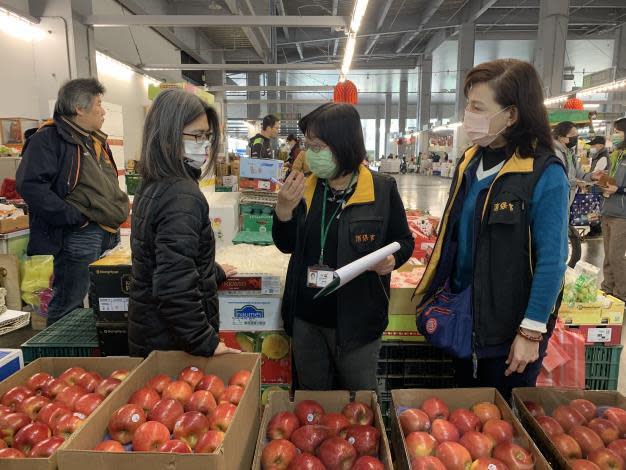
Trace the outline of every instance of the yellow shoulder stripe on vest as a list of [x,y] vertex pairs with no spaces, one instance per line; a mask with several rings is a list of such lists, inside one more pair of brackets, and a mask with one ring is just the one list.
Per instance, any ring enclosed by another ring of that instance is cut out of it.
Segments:
[[[363,165],[360,165],[357,184],[354,192],[346,204],[346,208],[351,205],[369,203],[375,201],[375,196],[373,178],[371,171]],[[318,179],[315,175],[310,175],[307,179],[305,183],[304,199],[306,203],[307,213],[310,209]]]

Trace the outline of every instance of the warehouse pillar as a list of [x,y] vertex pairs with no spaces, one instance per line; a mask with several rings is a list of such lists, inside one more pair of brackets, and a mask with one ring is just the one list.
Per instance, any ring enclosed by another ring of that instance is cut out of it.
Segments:
[[390,152],[391,146],[389,142],[390,138],[391,121],[392,113],[392,108],[393,104],[392,101],[392,96],[391,92],[386,92],[385,97],[385,106],[384,111],[385,121],[384,146],[385,155],[388,155]]
[[[260,101],[260,92],[253,91],[247,91],[247,99],[250,101],[256,101],[256,103],[251,104],[247,104],[247,119],[253,120],[257,120],[261,118],[261,109],[260,104],[257,103]],[[260,72],[247,72],[247,86],[260,86]]]
[[432,56],[427,56],[423,58],[422,63],[419,68],[418,98],[417,101],[417,127],[419,131],[427,130],[430,124],[431,91],[432,75]]
[[[267,94],[268,103],[267,107],[268,111],[268,114],[277,114],[277,104],[268,101],[276,101],[277,97],[276,91],[268,91]],[[273,87],[277,85],[277,72],[268,72],[267,77],[267,85]]]
[[613,66],[615,67],[616,71],[615,79],[626,77],[626,23],[624,23],[616,29],[614,48]]
[[380,157],[380,135],[381,137],[380,128],[380,106],[376,107],[375,130],[376,141],[375,144],[375,161],[379,159]]
[[465,107],[466,107],[466,99],[464,95],[464,83],[466,75],[470,71],[474,64],[475,44],[475,23],[464,23],[460,29],[458,37],[457,77],[456,90],[455,118],[456,122],[462,120]]
[[407,114],[408,102],[408,70],[401,70],[400,88],[399,93],[398,120],[399,118],[399,131],[400,135],[404,136],[406,129]]
[[534,63],[543,82],[544,94],[548,97],[558,95],[562,92],[563,76],[569,15],[569,0],[540,0],[540,13],[538,34],[535,52]]

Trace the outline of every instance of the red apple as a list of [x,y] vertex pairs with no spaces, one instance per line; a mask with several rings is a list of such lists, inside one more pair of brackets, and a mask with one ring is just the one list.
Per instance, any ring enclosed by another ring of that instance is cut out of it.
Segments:
[[441,400],[437,398],[433,397],[425,400],[421,405],[420,409],[427,414],[430,420],[433,421],[436,419],[448,419],[450,414],[449,409],[445,403]]
[[17,412],[0,416],[0,439],[4,440],[10,447],[12,445],[15,434],[22,428],[32,422],[26,414]]
[[69,408],[56,402],[52,402],[44,405],[39,412],[37,417],[37,421],[41,422],[47,425],[52,428],[56,420],[61,416],[65,414],[71,414],[72,412]]
[[109,452],[125,452],[124,447],[118,441],[114,440],[105,440],[97,445],[94,449],[94,451]]
[[441,419],[435,419],[432,423],[431,429],[431,433],[434,438],[440,443],[451,441],[454,442],[459,442],[460,434],[458,430],[453,424],[448,421]]
[[536,418],[547,415],[546,414],[544,408],[540,405],[534,402],[530,401],[525,401],[524,404],[532,416]]
[[225,389],[225,385],[223,381],[218,377],[214,375],[205,375],[196,386],[196,390],[206,390],[211,392],[217,401]]
[[193,449],[194,449],[200,437],[208,431],[210,427],[210,423],[206,416],[199,412],[192,411],[185,413],[179,417],[174,426],[173,436],[177,439],[179,439],[185,442]]
[[18,410],[21,403],[27,398],[34,395],[34,392],[28,388],[20,385],[12,388],[5,392],[0,399],[0,403],[5,406],[9,407],[11,410],[16,411]]
[[96,389],[96,393],[106,398],[121,382],[119,379],[111,378],[107,378],[100,383]]
[[265,447],[262,452],[261,459],[261,467],[265,470],[286,470],[292,462],[298,455],[296,447],[290,442],[283,439],[270,441]]
[[563,434],[565,432],[561,425],[553,418],[549,416],[540,416],[536,418],[538,423],[547,435],[551,437],[559,434]]
[[225,390],[219,398],[218,403],[231,403],[235,405],[239,404],[242,398],[244,393],[244,389],[237,385],[229,385]]
[[157,421],[165,425],[171,433],[173,431],[175,422],[185,413],[183,407],[179,401],[171,398],[158,401],[150,411],[147,418],[151,421]]
[[297,404],[295,408],[294,413],[298,418],[302,426],[306,425],[319,424],[321,420],[321,417],[326,413],[320,404],[314,401],[310,400],[303,400]]
[[300,426],[298,418],[294,413],[288,412],[280,412],[275,414],[268,425],[267,432],[268,440],[285,439],[289,440],[293,432]]
[[481,458],[474,461],[471,466],[469,470],[509,470],[507,465],[500,461],[496,459],[490,458]]
[[619,428],[620,432],[620,438],[626,438],[626,411],[619,408],[612,407],[607,409],[604,413],[602,417],[607,419],[615,424]]
[[196,444],[195,453],[213,453],[217,451],[220,447],[222,445],[225,434],[226,433],[219,431],[210,430],[202,435]]
[[89,393],[77,399],[75,403],[74,408],[76,412],[82,414],[87,417],[91,415],[96,408],[101,404],[104,399],[102,396],[96,393]]
[[81,367],[70,367],[60,375],[59,379],[63,381],[68,385],[76,385],[80,377],[87,371]]
[[297,448],[303,452],[306,452],[314,454],[320,444],[331,436],[331,431],[327,428],[320,425],[305,425],[295,430],[291,435],[291,441]]
[[172,382],[172,379],[168,376],[164,374],[157,374],[148,381],[145,386],[154,389],[161,395],[168,384]]
[[56,450],[66,441],[62,437],[54,436],[39,442],[33,446],[28,456],[32,458],[47,458],[56,452]]
[[156,390],[147,387],[143,387],[135,391],[131,396],[128,401],[129,404],[135,404],[142,407],[145,414],[148,414],[149,412],[160,399],[160,397]]
[[162,394],[162,398],[171,398],[176,399],[184,405],[189,399],[193,393],[193,389],[187,382],[178,380],[172,382],[167,385]]
[[482,424],[479,418],[474,413],[470,411],[465,409],[460,408],[453,411],[450,416],[449,420],[459,431],[461,435],[469,431],[480,431]]
[[556,419],[563,428],[565,432],[569,432],[572,427],[577,426],[583,425],[585,422],[585,418],[578,411],[571,407],[566,405],[561,405],[556,408],[552,413],[552,417]]
[[186,402],[184,407],[185,411],[196,411],[200,412],[209,416],[217,406],[217,404],[211,392],[204,390],[199,390],[194,392],[188,401]]
[[67,383],[59,379],[54,379],[50,380],[43,386],[42,391],[43,395],[50,399],[50,400],[54,400],[61,391],[68,387]]
[[472,408],[471,411],[478,416],[482,424],[484,424],[491,419],[502,419],[501,413],[499,409],[495,404],[487,402],[476,403]]
[[249,381],[251,376],[251,372],[247,370],[240,370],[232,375],[229,381],[228,385],[237,385],[245,389]]
[[560,435],[553,436],[552,439],[553,444],[566,460],[575,459],[582,459],[582,450],[580,446],[576,440],[572,437],[566,434],[558,434]]
[[459,442],[462,445],[470,452],[472,459],[491,457],[496,444],[495,440],[491,436],[475,431],[469,431],[462,436]]
[[28,415],[32,420],[36,419],[39,413],[44,406],[50,403],[50,400],[43,396],[39,395],[35,395],[28,397],[19,405],[19,409],[18,411]]
[[501,461],[507,465],[510,470],[530,470],[534,469],[534,463],[532,455],[524,448],[511,442],[506,442],[495,446],[493,453],[493,458]]
[[172,453],[182,453],[189,454],[193,452],[187,443],[176,439],[172,439],[174,440],[169,440],[162,445],[158,450],[159,452]]
[[170,433],[166,426],[161,423],[154,421],[149,421],[141,424],[135,431],[132,440],[132,446],[134,451],[158,451],[163,444],[170,440]]
[[204,374],[198,367],[194,366],[189,366],[182,370],[178,376],[178,380],[181,380],[186,382],[194,389],[200,381],[204,376]]
[[372,426],[374,417],[371,407],[363,403],[355,402],[351,402],[346,405],[342,410],[342,414],[348,418],[349,422],[353,425],[361,425]]
[[612,422],[606,419],[602,418],[597,418],[592,420],[588,423],[588,427],[597,433],[603,441],[605,445],[607,445],[616,440],[619,439],[619,428]]
[[237,408],[235,405],[228,403],[219,404],[213,413],[210,419],[210,429],[220,431],[226,432],[230,425],[237,410]]
[[125,404],[113,413],[109,421],[108,426],[109,435],[114,439],[118,441],[122,444],[126,444],[130,443],[137,428],[146,422],[145,414],[140,406],[132,404]]
[[413,432],[406,437],[405,441],[409,458],[413,459],[418,457],[429,456],[434,453],[437,446],[437,440],[429,434],[425,432]]
[[568,462],[571,469],[574,470],[600,470],[600,468],[594,463],[588,460],[576,459]]
[[403,411],[399,416],[399,422],[405,436],[407,436],[413,432],[428,432],[432,426],[428,415],[421,410],[413,408],[408,409]]
[[624,470],[624,460],[617,454],[613,451],[609,449],[605,448],[601,448],[590,453],[588,459],[596,464],[603,470]]
[[360,456],[356,461],[353,466],[351,470],[385,470],[384,464],[378,459],[372,456]]
[[512,425],[508,422],[503,420],[497,419],[493,419],[486,422],[485,421],[482,432],[487,435],[491,436],[495,441],[496,445],[500,444],[504,442],[511,442],[513,438],[513,429]]
[[592,452],[599,449],[604,448],[604,443],[598,434],[586,426],[575,426],[570,429],[569,434],[577,441],[581,448],[584,458]]
[[16,449],[12,448],[3,448],[5,449],[0,449],[0,459],[5,459],[3,458],[10,459],[25,458],[26,456],[20,451]]
[[119,370],[115,370],[108,376],[111,378],[117,379],[121,382],[122,381],[129,375],[129,371],[124,369],[117,369]]
[[61,391],[57,396],[55,401],[73,410],[76,402],[82,396],[87,394],[87,391],[83,388],[77,385],[71,385]]
[[3,440],[0,439],[0,449],[3,449],[8,447],[7,443]]
[[470,454],[463,446],[456,442],[443,442],[436,448],[436,455],[448,470],[467,470],[472,462]]
[[[323,415],[320,421],[320,425],[328,427],[330,429],[333,436],[338,436],[344,438],[346,434],[347,428],[351,426],[350,421],[343,414],[337,413],[329,413],[324,415]],[[298,423],[299,426],[299,420]]]
[[0,405],[0,416],[14,412],[9,407],[4,405]]
[[42,393],[45,386],[48,382],[54,379],[51,375],[45,372],[41,372],[33,374],[26,382],[25,386],[35,393]]
[[88,393],[94,393],[97,387],[103,380],[101,376],[95,372],[86,372],[81,375],[77,381],[76,385],[83,387]]
[[83,425],[85,419],[84,415],[72,414],[64,414],[57,419],[53,426],[52,430],[54,435],[62,437],[65,439],[67,439]]
[[322,462],[316,457],[311,454],[306,453],[300,454],[293,460],[287,470],[326,470],[326,468]]
[[411,470],[446,470],[445,466],[438,457],[430,456],[426,456],[422,457],[418,457],[412,460],[411,461]]
[[346,440],[355,447],[358,456],[377,456],[379,451],[380,431],[373,426],[365,425],[354,425],[348,429],[346,436]]
[[623,459],[626,464],[626,439],[619,439],[610,443],[607,447],[613,451]]
[[27,455],[34,446],[39,442],[48,439],[53,435],[48,425],[38,422],[28,424],[20,429],[15,435],[13,439],[12,446]]
[[357,453],[354,447],[345,440],[338,437],[333,437],[321,443],[317,453],[319,458],[328,470],[347,470],[351,469],[357,457]]
[[585,419],[587,423],[596,417],[597,410],[594,404],[588,400],[584,399],[576,399],[571,401],[569,406],[578,411]]

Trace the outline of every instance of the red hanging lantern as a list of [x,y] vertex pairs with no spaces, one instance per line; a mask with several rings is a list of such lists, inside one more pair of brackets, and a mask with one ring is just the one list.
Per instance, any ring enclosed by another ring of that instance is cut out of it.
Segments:
[[333,101],[337,103],[346,103],[355,105],[358,104],[358,91],[356,86],[352,81],[347,80],[338,83],[334,88]]
[[584,106],[583,101],[575,97],[572,97],[567,100],[564,104],[563,108],[565,109],[572,110],[583,110]]

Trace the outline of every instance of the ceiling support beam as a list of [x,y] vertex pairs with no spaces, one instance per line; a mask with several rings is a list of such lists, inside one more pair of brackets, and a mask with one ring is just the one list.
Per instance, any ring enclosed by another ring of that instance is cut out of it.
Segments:
[[[340,63],[314,63],[292,62],[290,63],[278,64],[256,63],[258,64],[244,63],[235,64],[231,63],[209,64],[146,64],[141,68],[146,71],[163,70],[225,70],[233,72],[239,71],[243,72],[252,71],[271,71],[294,70],[335,70],[340,67]],[[411,69],[416,67],[414,62],[405,57],[398,59],[387,59],[374,61],[360,64],[356,63],[354,68],[381,69]]]
[[325,91],[327,92],[335,90],[333,86],[319,85],[321,86],[247,86],[225,85],[223,86],[208,86],[206,91],[213,92],[245,92],[249,91],[254,92],[273,91],[296,92],[316,92]]
[[293,27],[303,28],[308,27],[318,28],[323,27],[344,28],[348,26],[349,18],[337,16],[271,16],[249,15],[130,15],[126,16],[120,15],[93,15],[85,18],[85,24],[97,27],[120,27],[137,26],[160,27]]
[[[380,13],[380,16],[376,27],[376,31],[380,31],[383,25],[388,13],[391,6],[394,0],[386,0]],[[363,54],[367,55],[371,52],[375,45],[378,41],[381,36],[377,35],[369,39],[368,40]]]
[[400,40],[395,52],[398,53],[402,52],[403,49],[421,33],[423,28],[428,22],[439,8],[443,2],[443,0],[431,0],[425,11],[421,17],[421,20],[415,32],[405,34]]

